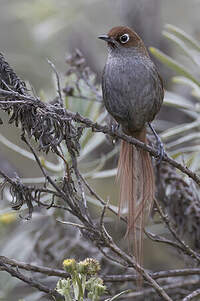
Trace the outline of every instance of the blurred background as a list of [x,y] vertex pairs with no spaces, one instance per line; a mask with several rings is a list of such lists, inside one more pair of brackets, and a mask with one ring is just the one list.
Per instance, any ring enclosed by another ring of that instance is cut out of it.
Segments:
[[162,37],[161,33],[164,24],[169,23],[177,26],[181,28],[198,39],[200,34],[198,27],[200,0],[172,0],[167,1],[161,0],[142,0],[138,1],[130,0],[102,0],[68,1],[61,0],[57,1],[53,0],[14,1],[10,0],[7,1],[1,0],[0,24],[1,28],[0,34],[1,48],[1,52],[5,53],[7,58],[18,74],[24,79],[29,80],[37,91],[44,90],[49,92],[52,88],[50,84],[51,72],[46,60],[48,58],[54,61],[59,71],[64,73],[65,69],[64,61],[65,55],[75,48],[79,48],[83,53],[92,69],[99,73],[102,69],[105,60],[106,52],[105,46],[101,41],[97,40],[97,36],[102,33],[106,33],[111,27],[122,24],[132,27],[141,35],[144,41],[147,46],[162,47],[166,52],[168,49],[167,44]]
[[[19,76],[30,84],[38,94],[45,100],[52,100],[56,94],[55,83],[50,66],[47,62],[48,58],[54,63],[63,81],[67,68],[65,61],[66,56],[77,48],[81,50],[89,66],[97,75],[97,82],[100,82],[100,78],[106,57],[106,48],[103,42],[97,39],[98,35],[105,33],[112,27],[118,25],[127,25],[133,28],[143,39],[147,47],[152,46],[159,49],[190,67],[188,59],[173,46],[161,35],[165,24],[173,24],[193,36],[196,40],[200,40],[199,18],[200,0],[83,0],[34,0],[30,1],[24,0],[0,0],[0,50]],[[17,217],[12,225],[12,217],[2,224],[0,232],[0,253],[9,257],[22,260],[51,266],[60,267],[64,257],[76,254],[75,244],[79,242],[79,235],[77,231],[76,242],[68,250],[64,250],[70,236],[75,236],[69,230],[66,238],[66,229],[61,225],[55,226],[56,222],[52,217],[52,212],[46,212],[36,214],[31,221],[26,221]],[[41,176],[40,172],[28,158],[14,152],[12,147],[8,148],[9,142],[0,143],[0,167],[10,175],[18,175],[29,178]],[[10,301],[22,298],[27,301],[44,300],[39,293],[28,288],[18,281],[13,279],[4,273],[0,273],[0,300],[6,300]],[[159,118],[164,120],[159,129],[163,131],[170,125],[174,126],[188,121],[188,115],[174,113],[174,109],[166,106],[162,111]],[[164,81],[165,87],[191,99],[188,88],[172,85],[171,78],[175,73],[154,58]],[[114,177],[107,178],[92,182],[100,194],[105,198],[115,199],[117,195],[114,184]],[[156,254],[157,264],[154,259],[147,263],[148,267],[156,266],[156,268],[174,266],[183,267],[182,259],[170,259],[171,253],[166,256],[165,252]],[[20,140],[19,131],[7,124],[8,116],[1,113],[0,115],[4,121],[0,134],[19,146],[24,147]],[[0,207],[1,213],[10,212],[8,203],[2,197]],[[104,146],[99,147],[93,155],[96,158],[110,147],[106,141]],[[87,251],[91,247],[84,241],[80,257],[88,256]],[[101,256],[95,248],[91,253],[101,260]],[[111,169],[116,166],[117,157],[110,164]],[[56,242],[63,240],[63,244],[56,248]],[[49,249],[53,244],[55,248],[50,254]],[[118,225],[116,221],[114,228]],[[47,240],[47,236],[52,238]]]

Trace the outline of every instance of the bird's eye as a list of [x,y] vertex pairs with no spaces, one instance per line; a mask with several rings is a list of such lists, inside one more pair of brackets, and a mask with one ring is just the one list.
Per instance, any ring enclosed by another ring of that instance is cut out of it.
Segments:
[[124,35],[120,36],[120,42],[124,44],[128,42],[130,37],[129,36],[128,34],[122,34]]

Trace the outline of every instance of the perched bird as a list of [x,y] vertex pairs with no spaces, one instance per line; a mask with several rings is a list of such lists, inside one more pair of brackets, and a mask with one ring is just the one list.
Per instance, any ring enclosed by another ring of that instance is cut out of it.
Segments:
[[[124,133],[141,141],[147,144],[146,131],[146,126],[153,120],[160,109],[163,101],[164,93],[162,80],[141,39],[133,30],[128,27],[122,26],[111,28],[108,34],[99,36],[99,38],[107,42],[108,48],[108,55],[102,78],[102,86],[103,98],[106,109],[120,125]],[[142,264],[143,252],[143,233],[144,223],[150,212],[154,200],[155,188],[154,173],[151,160],[149,153],[122,140],[118,166],[118,178],[120,182],[120,192],[119,215],[124,207],[128,209],[127,218],[128,223],[127,232],[129,243],[133,241],[134,247],[134,253],[137,263]]]

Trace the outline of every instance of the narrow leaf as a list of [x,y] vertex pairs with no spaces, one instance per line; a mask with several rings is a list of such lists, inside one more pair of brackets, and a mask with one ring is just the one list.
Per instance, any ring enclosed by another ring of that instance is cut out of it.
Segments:
[[129,290],[122,291],[122,292],[116,295],[111,298],[104,300],[107,301],[113,301],[117,299],[119,298],[117,297],[123,296],[121,295],[127,294],[131,292],[130,288]]
[[195,107],[190,101],[183,97],[175,93],[166,91],[165,94],[164,103],[170,106],[176,107],[176,108],[180,109],[184,109],[194,111],[196,111]]
[[182,124],[172,128],[165,131],[161,134],[160,135],[162,140],[165,141],[168,139],[184,133],[185,135],[185,132],[200,126],[200,120],[198,120],[190,123]]
[[105,170],[98,172],[97,172],[92,175],[92,178],[104,178],[116,176],[117,172],[117,169],[115,168],[113,169]]
[[179,38],[175,35],[166,31],[163,31],[162,34],[168,39],[177,45],[184,53],[187,56],[191,59],[194,64],[196,64],[200,65],[199,52],[197,52],[197,51],[187,47],[185,43]]
[[181,75],[182,75],[190,79],[199,86],[200,86],[200,82],[197,80],[195,78],[184,66],[167,55],[163,53],[163,52],[153,47],[150,47],[149,49],[152,54],[159,60],[165,64],[170,68],[173,70],[174,70]]
[[200,87],[195,83],[191,80],[185,77],[181,76],[176,76],[172,78],[172,80],[175,84],[176,83],[189,86],[192,90],[192,95],[198,99],[199,101],[200,99]]
[[167,30],[172,32],[178,36],[183,40],[191,44],[191,46],[192,46],[199,51],[200,51],[200,46],[199,42],[192,37],[184,31],[175,26],[170,24],[166,24],[165,27]]

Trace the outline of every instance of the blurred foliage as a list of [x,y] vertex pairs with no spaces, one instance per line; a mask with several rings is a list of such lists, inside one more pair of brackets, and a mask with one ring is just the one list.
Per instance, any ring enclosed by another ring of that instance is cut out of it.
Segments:
[[15,220],[16,222],[17,215],[16,217],[16,213],[12,212],[8,212],[10,213],[4,213],[0,215],[0,223],[6,225],[13,223]]
[[186,165],[196,172],[200,172],[200,163],[199,159],[200,153],[200,136],[199,132],[200,120],[200,48],[200,43],[182,30],[172,25],[166,25],[163,34],[170,42],[176,45],[178,51],[180,51],[182,55],[186,57],[187,66],[186,66],[170,57],[161,51],[152,47],[150,49],[151,53],[158,59],[171,69],[174,70],[177,75],[172,78],[173,83],[178,84],[184,89],[188,87],[189,94],[186,95],[170,91],[166,91],[165,95],[164,104],[172,107],[178,112],[179,110],[189,117],[191,122],[181,124],[170,128],[161,133],[161,137],[165,144],[166,149],[168,153],[181,162],[185,162]]
[[[103,271],[109,273],[116,269],[110,264],[106,265],[98,251],[89,243],[80,239],[79,231],[66,229],[55,221],[59,218],[68,221],[71,217],[67,213],[56,210],[40,210],[36,208],[33,220],[28,222],[23,219],[14,222],[15,216],[7,204],[1,211],[0,222],[13,221],[9,227],[9,231],[5,231],[0,244],[1,253],[9,257],[51,266],[58,267],[66,256],[76,253],[76,257],[84,257],[92,255],[102,261]],[[166,25],[163,35],[172,42],[187,59],[190,63],[185,65],[173,59],[157,49],[151,48],[151,52],[167,66],[173,69],[179,75],[172,78],[173,82],[184,87],[188,85],[191,94],[187,96],[171,91],[166,91],[165,98],[165,105],[173,107],[177,112],[182,111],[191,121],[177,126],[173,126],[160,133],[168,153],[178,160],[183,161],[195,172],[199,172],[200,165],[199,156],[200,152],[199,141],[200,136],[198,131],[200,124],[199,114],[200,110],[200,83],[199,79],[200,49],[199,43],[183,31],[171,25]],[[45,45],[56,33],[65,31],[70,22],[74,22],[74,16],[78,17],[81,6],[95,4],[95,0],[87,0],[82,3],[78,0],[72,10],[66,11],[66,1],[44,0],[37,0],[32,2],[22,1],[11,7],[12,13],[20,19],[28,23],[33,37]],[[85,66],[85,61],[81,61],[82,67],[81,76],[72,69],[81,57],[76,53],[77,57],[71,57],[67,59],[70,69],[67,74],[62,80],[65,85],[64,91],[66,108],[72,111],[80,113],[96,122],[104,124],[106,115],[99,100],[101,97],[100,86],[97,82],[95,74]],[[86,129],[81,139],[81,145],[79,163],[84,177],[91,181],[95,179],[94,184],[101,179],[107,179],[116,175],[116,169],[108,161],[114,158],[119,148],[106,145],[106,136],[101,133],[96,134]],[[39,300],[46,300],[40,292],[35,292],[30,289],[28,292],[22,284],[12,279],[1,273],[0,277],[1,287],[1,297],[7,300],[14,300],[12,294],[14,292],[30,301]],[[58,158],[45,158],[41,161],[57,180],[64,174],[65,168]],[[31,153],[21,147],[11,143],[7,138],[2,135],[1,142],[10,149],[29,159],[34,165],[34,159]],[[92,209],[95,217],[98,213],[99,205],[94,197],[88,196],[87,200],[93,205]],[[40,183],[46,179],[42,177],[22,179],[24,183],[31,184]],[[100,149],[105,143],[108,150],[97,156],[94,150]],[[11,192],[4,190],[4,199],[11,203],[12,199]],[[55,286],[55,279],[51,280],[46,277],[45,279],[51,287]],[[68,157],[67,151],[63,145],[62,149],[64,156]],[[47,194],[43,201],[48,202],[50,198]],[[117,295],[110,300],[116,300],[121,295]],[[54,88],[58,84],[54,76]],[[108,223],[112,225],[112,220],[108,216]],[[115,204],[111,204],[112,208],[117,211]],[[20,215],[26,215],[26,210],[23,210]],[[163,120],[159,120],[157,124],[162,124]],[[158,232],[164,230],[159,228]],[[23,291],[22,295],[18,290]]]
[[[49,68],[45,58],[56,59],[56,64],[60,70],[64,72],[63,62],[63,58],[66,52],[71,50],[76,47],[85,48],[84,44],[92,43],[94,48],[99,48],[95,38],[99,32],[95,32],[94,26],[91,26],[95,19],[95,24],[97,25],[95,17],[99,14],[97,6],[100,1],[96,0],[75,1],[65,0],[56,1],[54,0],[39,0],[29,1],[1,0],[0,25],[2,29],[0,34],[1,46],[1,51],[6,54],[10,61],[15,63],[17,73],[31,82],[36,90],[44,89],[50,94],[54,92],[51,85]],[[91,52],[87,59],[92,63],[94,59]],[[107,1],[105,0],[100,2],[104,5]],[[82,32],[79,37],[80,32],[79,27],[81,28]],[[108,16],[111,12],[106,13]]]
[[[62,260],[69,254],[76,254],[75,256],[79,258],[83,258],[89,255],[97,258],[100,262],[105,273],[112,264],[108,264],[101,253],[89,242],[81,239],[79,231],[75,229],[64,229],[62,225],[56,221],[59,219],[75,221],[73,217],[63,210],[47,210],[41,209],[35,204],[33,219],[29,222],[26,221],[27,209],[23,208],[20,211],[21,220],[9,210],[10,205],[18,201],[13,196],[11,191],[5,187],[3,197],[5,206],[1,211],[0,222],[5,223],[9,221],[12,227],[11,217],[15,217],[16,221],[9,233],[8,228],[4,230],[4,239],[2,239],[0,245],[2,254],[19,260],[35,262],[53,267],[59,267]],[[78,112],[87,117],[101,124],[105,123],[105,118],[106,114],[102,109],[100,85],[96,83],[96,76],[87,65],[81,53],[77,50],[73,55],[67,58],[67,73],[64,81],[63,97],[66,108],[74,112]],[[92,133],[90,129],[85,129],[80,141],[81,145],[78,159],[82,174],[87,179],[91,179],[93,174],[103,168],[108,160],[114,156],[116,152],[112,150],[100,158],[96,158],[95,150],[106,141],[105,135],[101,133]],[[40,158],[41,163],[57,182],[59,185],[59,178],[65,176],[65,164],[55,154],[49,158],[43,155]],[[13,151],[27,158],[35,165],[35,160],[32,154],[28,151],[19,146],[17,146],[1,134],[1,143]],[[44,177],[22,178],[22,182],[28,184],[38,184],[46,182]],[[95,198],[88,196],[87,200],[91,207],[91,211],[96,215],[97,208],[101,209],[102,207]],[[18,295],[20,297],[28,297],[32,301],[37,300],[43,296],[40,292],[28,294],[24,292]],[[69,162],[70,158],[64,142],[61,146],[63,155]],[[47,194],[42,197],[42,202],[46,204],[51,203],[51,196]],[[49,277],[42,277],[50,286],[55,287],[55,282]],[[11,290],[8,287],[8,291],[5,288],[2,295],[12,301],[10,294]],[[98,290],[92,283],[98,286],[104,286],[94,281],[89,283],[91,291]],[[7,277],[0,272],[0,278],[2,285],[7,281]],[[15,286],[15,280],[11,280],[10,283],[13,292],[14,286],[17,291],[18,285]],[[57,89],[57,78],[53,76],[55,83],[55,89]],[[56,203],[62,205],[59,200],[54,199]],[[57,97],[51,101],[55,104],[57,100]],[[19,283],[19,287],[23,290],[23,285]],[[113,206],[116,211],[118,207]],[[9,235],[9,240],[6,236]]]
[[[61,31],[65,30],[71,22],[75,19],[73,18],[78,16],[78,12],[82,7],[81,2],[77,1],[73,6],[69,6],[69,4],[62,0],[58,2],[54,0],[36,0],[32,2],[21,1],[12,6],[13,13],[20,19],[25,22],[31,29],[34,38],[40,42],[44,43],[50,39],[56,34]],[[86,1],[85,5],[89,4],[89,3],[93,1]]]

